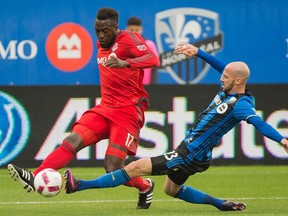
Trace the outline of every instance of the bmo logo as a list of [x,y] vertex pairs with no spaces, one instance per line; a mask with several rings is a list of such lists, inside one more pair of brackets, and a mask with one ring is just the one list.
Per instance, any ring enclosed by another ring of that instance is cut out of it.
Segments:
[[73,23],[64,23],[55,27],[50,33],[47,38],[46,43],[46,53],[49,60],[52,65],[59,70],[66,72],[74,72],[79,70],[86,66],[90,60],[93,52],[93,42],[91,37],[87,30],[80,25]]
[[30,60],[36,57],[38,50],[37,44],[34,41],[30,40],[24,40],[20,41],[16,40],[10,40],[6,47],[0,40],[0,59],[7,60],[18,60],[16,59]]

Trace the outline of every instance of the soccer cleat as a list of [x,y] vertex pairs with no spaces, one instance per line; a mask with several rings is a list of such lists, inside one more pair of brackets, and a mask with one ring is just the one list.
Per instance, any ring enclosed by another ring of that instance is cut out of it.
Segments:
[[35,191],[34,182],[34,178],[33,173],[25,169],[20,168],[12,164],[8,164],[7,168],[8,168],[9,173],[14,180],[19,182],[27,192],[31,192]]
[[150,179],[148,178],[146,179],[150,184],[150,189],[146,192],[143,193],[139,192],[139,197],[138,202],[137,209],[148,209],[150,206],[152,202],[153,196],[153,192],[155,183]]
[[65,186],[65,190],[67,194],[73,193],[77,191],[77,188],[79,184],[79,180],[75,179],[77,178],[73,176],[71,171],[72,170],[68,169],[64,172]]
[[246,205],[244,203],[240,202],[238,202],[226,201],[228,200],[224,201],[222,208],[223,211],[242,211],[246,210]]

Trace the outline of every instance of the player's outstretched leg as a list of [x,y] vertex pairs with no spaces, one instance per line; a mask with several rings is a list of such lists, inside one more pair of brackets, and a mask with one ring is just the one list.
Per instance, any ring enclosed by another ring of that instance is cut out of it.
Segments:
[[7,168],[8,168],[9,173],[14,180],[19,182],[27,192],[31,192],[35,191],[34,182],[34,178],[33,173],[25,169],[20,168],[12,164],[8,164]]
[[155,183],[150,179],[148,177],[146,180],[150,183],[150,187],[147,191],[143,193],[144,192],[139,192],[139,196],[138,201],[137,209],[148,209],[150,206],[152,202],[153,196],[153,192]]
[[[65,186],[66,193],[70,194],[71,193],[88,189],[97,188],[106,188],[115,187],[126,183],[131,180],[124,169],[123,168],[118,170],[110,172],[106,174],[95,179],[89,180],[81,180],[72,175],[72,173],[69,169],[64,172]],[[150,185],[146,191],[139,192],[139,199],[137,205],[137,209],[147,209],[150,207],[153,197],[154,183],[151,179],[147,179],[144,181],[147,181]]]
[[209,195],[201,191],[195,189],[189,186],[182,185],[179,191],[176,195],[175,197],[190,203],[199,204],[205,204],[212,205],[218,209],[222,211],[243,211],[246,209],[246,205],[244,203],[240,202],[234,202],[217,198]]

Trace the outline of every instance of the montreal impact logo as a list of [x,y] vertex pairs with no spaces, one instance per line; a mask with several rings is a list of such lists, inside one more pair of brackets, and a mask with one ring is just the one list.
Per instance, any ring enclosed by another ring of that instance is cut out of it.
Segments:
[[24,108],[16,99],[9,95],[5,93],[0,91],[0,166],[8,163],[16,157],[22,151],[26,144],[29,137],[30,131],[30,124],[28,116]]
[[209,53],[213,54],[222,48],[222,34],[219,29],[219,21],[218,14],[212,11],[196,8],[178,8],[167,10],[157,13],[155,17],[155,27],[156,41],[160,55],[161,66],[158,70],[158,75],[161,81],[161,75],[165,79],[170,81],[170,83],[183,84],[195,84],[199,83],[209,70],[209,65],[205,62],[196,58],[189,58],[183,54],[177,54],[173,51],[177,45],[183,43],[191,43]]

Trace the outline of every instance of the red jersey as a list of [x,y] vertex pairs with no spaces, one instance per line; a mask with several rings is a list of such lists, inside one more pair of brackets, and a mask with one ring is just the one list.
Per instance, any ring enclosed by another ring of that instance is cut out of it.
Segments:
[[[137,33],[134,33],[121,30],[120,31],[113,44],[110,48],[101,48],[98,40],[97,45],[98,50],[97,61],[100,73],[100,77],[101,93],[102,97],[101,104],[105,106],[114,107],[126,106],[129,105],[136,104],[146,99],[148,106],[148,94],[143,86],[143,68],[155,67],[159,65],[159,59],[150,49],[146,44],[142,36]],[[110,68],[104,66],[104,62],[111,57],[115,57],[126,61],[130,64],[130,68]]]

